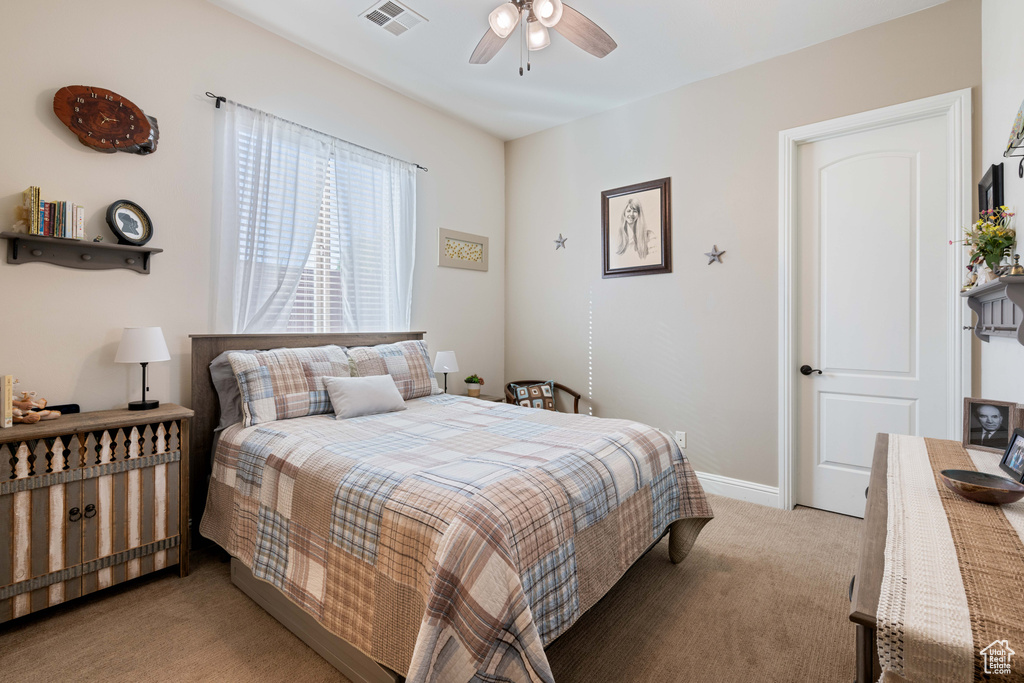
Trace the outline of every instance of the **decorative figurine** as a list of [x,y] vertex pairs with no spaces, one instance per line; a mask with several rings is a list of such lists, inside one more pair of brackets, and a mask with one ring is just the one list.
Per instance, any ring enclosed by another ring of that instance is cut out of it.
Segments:
[[556,244],[556,252],[560,248],[566,248],[565,243],[568,237],[563,237],[560,232],[558,238],[554,241]]
[[1014,254],[1014,264],[1010,269],[1008,275],[1024,275],[1024,266],[1021,266],[1019,262],[1020,258],[1020,254]]
[[45,410],[48,401],[44,398],[36,399],[36,392],[21,391],[22,395],[20,399],[12,401],[13,409],[13,423],[33,424],[42,420],[50,420],[55,419],[61,416],[61,412],[54,410]]
[[964,283],[961,289],[961,293],[967,291],[971,289],[976,285],[977,279],[977,274],[974,270],[973,264],[968,264],[966,268],[969,274],[967,279]]

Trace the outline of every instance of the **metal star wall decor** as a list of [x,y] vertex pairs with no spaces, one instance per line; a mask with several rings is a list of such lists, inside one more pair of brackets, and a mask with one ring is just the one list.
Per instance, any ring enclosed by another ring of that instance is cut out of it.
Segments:
[[565,243],[568,237],[563,237],[561,233],[559,233],[559,237],[554,241],[556,244],[556,251],[560,248],[566,248]]
[[715,262],[722,263],[721,256],[727,251],[723,250],[719,251],[717,245],[713,245],[713,248],[711,252],[706,252],[705,254],[708,258],[708,266]]

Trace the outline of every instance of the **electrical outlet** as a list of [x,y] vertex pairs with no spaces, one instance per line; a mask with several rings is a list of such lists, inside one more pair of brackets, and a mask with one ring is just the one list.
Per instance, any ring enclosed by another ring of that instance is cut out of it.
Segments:
[[686,448],[686,431],[675,431],[675,440],[678,446],[682,449]]

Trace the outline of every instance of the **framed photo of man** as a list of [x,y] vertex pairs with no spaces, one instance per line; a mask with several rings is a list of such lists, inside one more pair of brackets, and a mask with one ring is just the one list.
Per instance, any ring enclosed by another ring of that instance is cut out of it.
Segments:
[[1010,438],[1018,426],[1017,422],[1019,414],[1016,403],[965,397],[964,411],[963,447],[1003,454],[1009,445]]

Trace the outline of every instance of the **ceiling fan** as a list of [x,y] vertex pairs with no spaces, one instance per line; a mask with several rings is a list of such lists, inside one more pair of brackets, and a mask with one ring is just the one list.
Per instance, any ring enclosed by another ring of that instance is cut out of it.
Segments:
[[[524,39],[529,51],[542,50],[550,44],[549,27],[553,29],[582,49],[602,59],[617,47],[615,41],[599,26],[576,10],[559,0],[511,0],[500,5],[491,12],[488,19],[490,27],[480,41],[469,60],[471,64],[483,64],[489,62],[508,40],[517,26],[523,26]],[[522,65],[519,74],[523,75]]]

